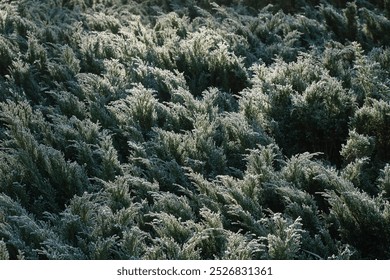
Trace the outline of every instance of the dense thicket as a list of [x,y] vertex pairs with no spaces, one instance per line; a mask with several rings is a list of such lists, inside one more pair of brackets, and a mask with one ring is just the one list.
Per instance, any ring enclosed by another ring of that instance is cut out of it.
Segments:
[[390,1],[313,1],[309,0],[275,1],[225,0],[216,1],[166,0],[133,1],[113,0],[19,0],[0,2],[0,259],[355,259],[389,259],[390,252]]

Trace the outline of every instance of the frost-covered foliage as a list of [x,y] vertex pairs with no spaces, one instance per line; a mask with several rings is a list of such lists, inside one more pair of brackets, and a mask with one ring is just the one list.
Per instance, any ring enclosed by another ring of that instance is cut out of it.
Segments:
[[390,259],[390,1],[267,1],[233,0],[200,1],[184,0],[165,1],[81,0],[18,0],[0,2],[0,259]]

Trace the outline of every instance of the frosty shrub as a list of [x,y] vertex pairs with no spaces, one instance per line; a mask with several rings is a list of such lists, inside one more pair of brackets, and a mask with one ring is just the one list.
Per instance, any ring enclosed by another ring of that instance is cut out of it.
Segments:
[[389,14],[390,1],[321,1],[315,0],[281,1],[223,0],[214,1],[174,0],[70,0],[0,1],[0,259],[62,260],[109,259],[218,259],[222,260],[279,259],[388,259],[390,255],[390,175]]

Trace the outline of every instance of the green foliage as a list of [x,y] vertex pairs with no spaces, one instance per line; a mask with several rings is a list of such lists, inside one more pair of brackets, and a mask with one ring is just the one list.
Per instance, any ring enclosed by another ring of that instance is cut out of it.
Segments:
[[6,245],[2,239],[0,242],[0,260],[9,260],[9,255]]
[[358,133],[374,137],[375,141],[375,159],[384,162],[388,161],[390,158],[390,151],[389,147],[390,139],[389,129],[390,122],[389,117],[390,119],[390,105],[389,101],[381,100],[367,99],[366,103],[357,111],[351,121],[352,126]]
[[183,50],[177,54],[177,69],[184,72],[188,79],[190,89],[196,95],[203,91],[207,85],[220,87],[225,90],[230,90],[235,93],[238,92],[246,86],[246,72],[241,58],[237,57],[229,48],[228,44],[220,34],[212,30],[203,28],[196,32],[191,33],[188,39],[180,44],[180,50]]
[[356,159],[362,158],[371,157],[374,149],[374,137],[369,137],[359,134],[355,130],[349,131],[349,136],[346,144],[343,144],[340,153],[346,162],[350,162]]
[[253,80],[254,86],[252,90],[257,92],[256,101],[252,100],[253,94],[244,95],[242,102],[247,114],[253,114],[257,110],[248,106],[261,106],[262,116],[247,116],[258,120],[264,126],[268,128],[278,144],[283,148],[288,155],[306,151],[314,152],[323,151],[326,158],[335,163],[339,162],[339,150],[348,132],[348,122],[355,110],[354,96],[345,90],[339,81],[326,75],[326,70],[322,68],[313,56],[299,57],[298,62],[288,63],[278,60],[272,66],[271,74],[264,64],[255,69]]
[[382,191],[383,196],[387,198],[388,200],[390,197],[390,167],[388,163],[381,171],[381,175],[379,179],[378,178],[379,184],[379,186]]
[[362,18],[364,22],[363,33],[367,39],[366,40],[370,43],[374,45],[378,44],[380,42],[385,45],[389,47],[390,39],[389,35],[390,27],[390,21],[387,17],[382,14],[378,14],[373,12],[366,8],[361,9]]
[[0,39],[0,59],[2,67],[1,71],[0,69],[0,74],[3,75],[7,74],[9,71],[9,69],[12,64],[12,60],[15,56],[15,52],[17,49],[10,41],[5,38],[6,37],[1,36]]
[[289,260],[296,258],[298,252],[299,252],[301,240],[301,231],[300,227],[301,225],[299,219],[292,222],[288,222],[279,215],[275,214],[272,218],[268,220],[266,226],[270,232],[267,236],[268,252],[270,259],[278,259],[276,260],[291,259]]
[[203,1],[41,0],[0,1],[0,259],[327,259],[388,259],[390,255],[390,167],[389,1],[259,1],[235,0]]
[[[339,232],[343,241],[346,241],[357,249],[360,253],[362,258],[372,259],[375,255],[378,258],[388,258],[389,238],[389,207],[388,203],[384,203],[380,198],[370,198],[367,194],[353,189],[338,194],[330,192],[328,200],[331,206],[330,216],[336,219]],[[380,239],[372,238],[378,234],[382,237]]]

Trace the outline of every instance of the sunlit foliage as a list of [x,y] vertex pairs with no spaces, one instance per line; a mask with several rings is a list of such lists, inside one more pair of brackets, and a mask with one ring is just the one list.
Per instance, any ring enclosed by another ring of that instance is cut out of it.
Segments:
[[128,0],[16,0],[0,2],[0,259],[355,259],[390,259],[390,1],[330,1],[173,0]]

